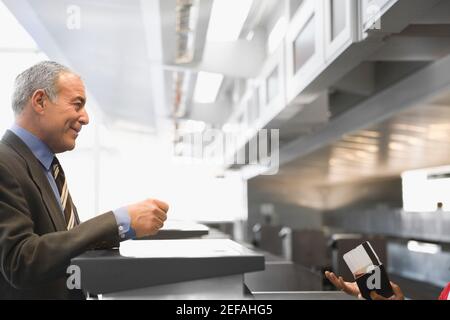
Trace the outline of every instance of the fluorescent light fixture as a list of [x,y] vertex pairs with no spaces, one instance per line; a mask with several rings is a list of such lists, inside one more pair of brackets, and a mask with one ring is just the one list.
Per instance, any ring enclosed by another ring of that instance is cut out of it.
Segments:
[[252,5],[253,0],[214,0],[209,25],[207,36],[207,41],[212,42],[221,42],[236,41],[239,37]]
[[195,89],[194,98],[195,102],[202,103],[211,103],[215,102],[220,88],[224,78],[222,74],[203,72],[199,72],[197,80]]
[[434,254],[441,252],[441,246],[440,246],[436,244],[426,243],[415,241],[409,241],[407,245],[408,250],[415,252],[421,253]]
[[271,54],[277,49],[284,37],[286,33],[287,27],[287,20],[285,17],[281,17],[277,22],[273,28],[269,35],[268,42],[268,46],[269,54]]

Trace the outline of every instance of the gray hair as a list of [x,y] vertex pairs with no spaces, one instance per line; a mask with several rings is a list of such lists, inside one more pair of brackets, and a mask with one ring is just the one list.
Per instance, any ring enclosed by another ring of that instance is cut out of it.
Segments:
[[61,73],[73,73],[70,69],[56,62],[50,61],[43,61],[29,68],[17,76],[15,80],[13,96],[12,97],[12,108],[15,115],[19,115],[24,109],[26,105],[33,95],[36,90],[42,89],[52,102],[56,100],[58,93],[57,82],[58,78]]

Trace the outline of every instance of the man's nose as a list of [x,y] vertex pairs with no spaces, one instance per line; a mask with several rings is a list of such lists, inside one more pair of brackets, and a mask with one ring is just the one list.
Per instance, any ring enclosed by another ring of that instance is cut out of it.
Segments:
[[83,125],[87,125],[89,122],[89,116],[86,110],[83,108],[81,111],[82,114],[79,120],[79,122]]

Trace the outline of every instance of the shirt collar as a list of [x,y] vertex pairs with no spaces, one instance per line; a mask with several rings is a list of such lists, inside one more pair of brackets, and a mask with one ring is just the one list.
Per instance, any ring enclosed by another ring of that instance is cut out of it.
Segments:
[[49,170],[55,155],[48,147],[44,142],[34,135],[27,130],[21,127],[16,124],[14,124],[10,129],[13,133],[17,135],[27,146],[31,150],[35,157],[39,160],[46,170]]

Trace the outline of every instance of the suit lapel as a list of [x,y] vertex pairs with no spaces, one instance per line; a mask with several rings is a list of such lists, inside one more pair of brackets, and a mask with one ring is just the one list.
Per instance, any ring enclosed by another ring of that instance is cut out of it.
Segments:
[[9,130],[8,129],[2,140],[17,152],[27,163],[29,173],[32,179],[39,190],[47,210],[47,212],[51,219],[56,230],[59,231],[63,231],[67,230],[64,218],[63,218],[59,204],[58,204],[53,191],[44,172],[44,170],[41,164],[28,147],[24,144],[22,140]]

